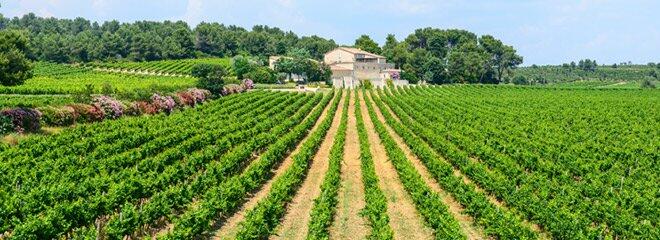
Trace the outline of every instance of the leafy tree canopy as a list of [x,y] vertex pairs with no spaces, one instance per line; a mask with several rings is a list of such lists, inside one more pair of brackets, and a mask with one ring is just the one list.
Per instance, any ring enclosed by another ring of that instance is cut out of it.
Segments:
[[368,52],[376,54],[381,54],[381,49],[378,44],[367,35],[363,35],[356,39],[355,42],[355,47]]
[[29,50],[28,40],[26,36],[20,32],[12,30],[0,30],[0,84],[7,86],[13,86],[23,84],[25,80],[32,76],[32,66],[31,62],[28,58]]
[[197,85],[200,88],[206,89],[217,95],[221,93],[223,89],[224,85],[224,78],[227,74],[227,69],[223,65],[215,64],[200,63],[193,66],[191,71],[191,75],[199,79]]

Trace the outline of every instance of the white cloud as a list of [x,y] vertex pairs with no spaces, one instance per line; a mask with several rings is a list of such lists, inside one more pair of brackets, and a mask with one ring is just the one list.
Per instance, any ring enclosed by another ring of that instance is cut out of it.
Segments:
[[108,1],[106,0],[93,0],[92,3],[92,8],[96,14],[101,16],[105,16],[107,15]]
[[188,1],[185,13],[184,12],[183,20],[189,23],[190,24],[195,24],[201,21],[203,16],[203,1],[201,0],[188,0]]
[[56,7],[60,4],[60,0],[18,0],[17,2],[18,6],[10,14],[16,16],[21,16],[31,12],[43,17],[52,17],[55,15],[49,10]]

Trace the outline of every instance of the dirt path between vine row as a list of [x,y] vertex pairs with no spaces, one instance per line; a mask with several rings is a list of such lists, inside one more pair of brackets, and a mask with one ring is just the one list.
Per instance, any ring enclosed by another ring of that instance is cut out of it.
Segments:
[[[410,149],[403,140],[389,125],[385,124],[385,126],[388,132],[393,138],[399,147],[402,149],[406,156],[420,174],[427,185],[434,191],[439,194],[442,199],[443,204],[448,207],[449,212],[459,223],[463,232],[467,237],[469,239],[486,239],[485,235],[480,227],[476,226],[473,218],[463,213],[464,207],[453,198],[450,194],[443,190],[439,183],[435,180],[426,167],[418,157],[414,155]],[[370,93],[365,98],[372,100],[372,104],[373,105],[377,116],[379,120],[385,123],[385,119],[382,114],[380,109],[374,105]],[[389,115],[393,115],[390,111]],[[385,111],[389,111],[386,108]]]
[[[238,226],[245,218],[245,216],[249,210],[254,208],[259,201],[267,196],[274,181],[276,179],[284,173],[293,163],[293,156],[299,152],[302,145],[305,141],[307,141],[311,133],[317,129],[327,114],[332,103],[332,99],[324,108],[322,113],[312,128],[308,131],[306,136],[300,141],[296,147],[274,171],[273,177],[264,184],[257,192],[252,194],[248,197],[249,199],[234,215],[226,219],[221,225],[219,229],[215,234],[214,239],[234,239],[236,234],[239,229]],[[317,105],[314,109],[320,106]]]
[[360,106],[366,129],[370,145],[376,172],[379,177],[379,185],[388,200],[388,214],[390,218],[390,225],[394,232],[395,239],[433,239],[433,230],[426,225],[424,219],[417,211],[413,201],[399,180],[397,171],[387,157],[385,149],[368,114],[363,94],[360,92],[359,96]]
[[360,211],[365,207],[365,198],[360,165],[359,152],[359,141],[358,139],[354,105],[354,94],[349,92],[351,96],[349,103],[347,128],[343,159],[341,167],[341,186],[338,193],[338,202],[337,211],[332,225],[330,229],[330,239],[366,239],[370,231],[370,227],[366,219],[360,215]]
[[[459,169],[454,166],[452,166],[453,170],[453,175],[462,179],[462,181],[466,184],[473,186],[476,192],[483,193],[489,200],[493,204],[502,210],[511,212],[515,215],[520,215],[508,207],[505,202],[498,199],[487,191],[483,189],[477,184],[472,181],[468,176],[462,173]],[[550,234],[542,229],[539,225],[531,222],[525,218],[521,217],[520,218],[523,224],[539,234],[539,239],[551,239]],[[386,108],[390,114],[394,117],[396,121],[401,122],[398,116],[391,110],[389,106],[386,106]],[[436,152],[437,155],[440,156],[441,160],[448,163],[452,165],[451,163],[439,154]],[[473,161],[478,161],[477,159],[469,158]]]
[[305,239],[307,235],[308,223],[310,218],[310,214],[314,201],[320,194],[320,187],[329,166],[329,154],[340,123],[344,101],[343,95],[336,113],[333,119],[332,124],[318,150],[311,162],[309,170],[305,179],[291,202],[288,206],[287,211],[275,235],[271,236],[271,239]]

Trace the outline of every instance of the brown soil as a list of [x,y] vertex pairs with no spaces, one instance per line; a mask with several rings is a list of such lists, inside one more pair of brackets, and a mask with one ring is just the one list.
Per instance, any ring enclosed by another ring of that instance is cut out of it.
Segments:
[[342,113],[342,108],[344,101],[343,96],[339,104],[339,108],[334,116],[332,124],[311,163],[310,168],[304,181],[288,207],[288,211],[285,215],[275,235],[271,236],[272,239],[305,239],[307,234],[308,224],[310,218],[310,214],[314,201],[320,194],[320,187],[329,165],[329,154],[339,127]]
[[[463,213],[464,207],[454,199],[449,193],[445,192],[442,188],[429,172],[420,159],[416,157],[405,143],[404,141],[389,125],[385,124],[387,130],[390,135],[396,141],[398,146],[402,149],[406,156],[411,162],[425,181],[426,185],[441,196],[443,204],[448,207],[449,211],[452,215],[459,223],[464,234],[470,239],[485,239],[483,230],[476,226],[472,217]],[[380,111],[376,106],[375,111],[380,121],[385,122],[385,120]],[[370,99],[369,95],[366,97]]]
[[362,94],[360,94],[360,105],[365,124],[367,131],[376,172],[379,177],[379,185],[388,200],[388,214],[390,218],[390,225],[394,231],[394,235],[395,239],[433,239],[433,230],[426,225],[422,217],[416,210],[414,203],[399,180],[396,170],[388,159],[385,149],[381,142],[373,124],[370,119]]
[[360,166],[359,151],[359,143],[357,131],[354,107],[354,98],[351,92],[351,99],[349,103],[348,114],[348,120],[345,146],[341,172],[341,187],[338,194],[338,201],[337,212],[330,230],[330,239],[365,239],[369,233],[370,229],[366,219],[360,215],[360,211],[365,207],[365,199]]
[[310,133],[317,129],[322,121],[328,113],[328,109],[332,103],[332,101],[326,105],[323,112],[318,119],[313,127],[298,145],[287,157],[274,172],[274,176],[255,193],[248,197],[249,199],[241,208],[241,209],[232,216],[226,219],[221,225],[219,230],[215,234],[214,239],[234,239],[238,229],[239,223],[243,221],[248,210],[254,208],[259,201],[267,196],[274,181],[276,179],[280,176],[292,165],[293,161],[292,156],[293,156],[300,151],[301,143],[305,142],[309,137],[309,133]]

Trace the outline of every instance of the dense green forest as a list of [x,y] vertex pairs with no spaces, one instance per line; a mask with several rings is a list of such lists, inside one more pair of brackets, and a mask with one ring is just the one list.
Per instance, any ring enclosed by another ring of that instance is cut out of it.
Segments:
[[83,18],[69,19],[43,18],[31,13],[14,19],[0,18],[0,29],[15,29],[27,32],[32,50],[31,57],[38,60],[64,63],[128,59],[138,61],[148,61],[166,59],[177,59],[210,56],[224,57],[242,54],[257,56],[281,55],[293,48],[307,49],[314,58],[320,59],[324,53],[338,46],[334,41],[316,36],[299,37],[291,31],[286,32],[278,28],[257,25],[250,30],[235,26],[228,26],[216,23],[201,23],[193,28],[183,21],[166,21],[162,22],[142,21],[131,23],[121,23],[117,21],[107,21],[102,23],[92,22]]
[[[290,31],[284,31],[278,28],[258,25],[249,30],[236,26],[228,26],[217,23],[201,23],[193,28],[183,21],[166,21],[162,22],[142,21],[131,23],[121,23],[117,21],[92,22],[83,18],[69,19],[43,18],[31,13],[10,19],[0,16],[0,29],[20,30],[27,35],[31,49],[28,56],[34,60],[64,63],[119,60],[146,61],[207,57],[230,57],[238,55],[255,56],[264,60],[266,56],[279,55],[291,55],[302,51],[304,56],[318,60],[322,59],[323,54],[338,46],[333,40],[314,36],[305,36],[301,37]],[[389,35],[382,47],[365,34],[356,40],[355,47],[385,56],[405,72],[405,78],[414,83],[421,81],[440,84],[445,83],[499,83],[511,77],[510,71],[523,62],[522,57],[517,54],[514,48],[489,35],[480,36],[465,30],[425,28],[416,30],[402,41],[398,41],[394,35]]]

